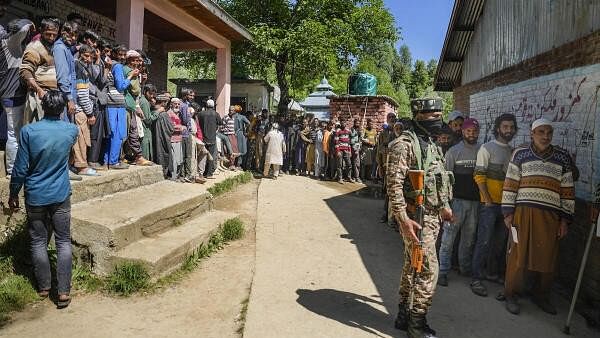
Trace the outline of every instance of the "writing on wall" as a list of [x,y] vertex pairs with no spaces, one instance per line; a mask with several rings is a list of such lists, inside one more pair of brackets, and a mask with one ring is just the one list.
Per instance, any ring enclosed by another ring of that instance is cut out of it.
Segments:
[[598,139],[600,135],[600,107],[599,103],[600,89],[600,64],[567,70],[474,94],[470,96],[471,117],[478,119],[482,127],[480,141],[485,143],[493,138],[494,119],[505,112],[516,115],[519,130],[513,142],[513,146],[530,143],[530,126],[533,121],[543,117],[553,122],[554,129],[553,144],[567,150],[574,159],[580,171],[580,178],[576,185],[577,197],[590,201],[599,197],[600,187],[600,172],[595,172],[600,163],[600,154],[598,154]]

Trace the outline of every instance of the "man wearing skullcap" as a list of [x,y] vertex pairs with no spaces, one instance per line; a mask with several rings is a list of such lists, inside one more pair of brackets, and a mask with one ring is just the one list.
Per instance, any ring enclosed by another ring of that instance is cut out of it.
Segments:
[[575,207],[575,195],[570,157],[567,152],[552,145],[553,127],[549,120],[542,118],[533,122],[531,129],[532,144],[515,149],[509,164],[503,188],[502,201],[502,210],[506,227],[510,230],[511,236],[508,252],[504,294],[506,298],[506,308],[510,313],[517,314],[521,311],[516,297],[525,280],[527,271],[535,277],[535,284],[532,290],[534,303],[549,314],[556,314],[556,310],[549,300],[549,296],[557,261],[560,240],[567,234],[568,224],[572,221]]

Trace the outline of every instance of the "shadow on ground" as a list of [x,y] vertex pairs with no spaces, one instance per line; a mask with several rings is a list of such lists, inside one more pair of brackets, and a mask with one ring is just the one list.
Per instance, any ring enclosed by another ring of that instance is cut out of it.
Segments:
[[[403,249],[399,234],[385,224],[379,221],[383,211],[383,200],[378,198],[373,188],[359,185],[349,184],[340,185],[336,183],[327,182],[322,184],[339,191],[343,194],[324,201],[343,225],[347,232],[339,237],[355,245],[372,280],[378,291],[378,295],[360,295],[339,290],[326,289],[316,290],[299,289],[297,302],[313,312],[352,327],[356,327],[373,334],[381,333],[388,336],[401,336],[402,332],[395,329],[393,323],[397,310],[397,292],[403,257]],[[386,313],[369,305],[378,304],[385,307]]]
[[358,294],[330,289],[309,290],[305,289],[298,289],[296,292],[298,296],[297,302],[309,310],[320,315],[337,321],[348,326],[353,327],[374,335],[382,337],[380,332],[389,336],[398,336],[401,332],[394,329],[389,323],[389,315],[373,307],[370,303],[375,304],[384,305],[380,301]]

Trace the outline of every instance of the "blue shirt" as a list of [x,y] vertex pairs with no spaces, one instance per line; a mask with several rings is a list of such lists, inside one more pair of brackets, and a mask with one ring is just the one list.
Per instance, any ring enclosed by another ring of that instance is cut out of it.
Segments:
[[11,176],[10,187],[10,196],[18,196],[23,184],[25,188],[25,200],[27,205],[34,206],[41,206],[63,202],[70,196],[71,192],[68,171],[68,161],[71,149],[75,143],[78,135],[78,128],[74,125],[60,120],[56,117],[44,117],[41,121],[27,125],[21,129],[19,140],[19,147]]
[[54,43],[52,50],[55,65],[58,89],[66,95],[69,100],[74,102],[76,95],[76,82],[75,59],[70,48],[65,45],[61,38]]

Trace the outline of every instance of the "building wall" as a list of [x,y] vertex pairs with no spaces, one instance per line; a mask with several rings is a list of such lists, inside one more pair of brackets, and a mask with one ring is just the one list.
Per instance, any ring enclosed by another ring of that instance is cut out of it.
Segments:
[[339,97],[330,97],[330,106],[331,120],[337,121],[341,117],[351,120],[358,119],[362,121],[363,125],[366,124],[366,119],[369,118],[373,120],[374,127],[379,130],[386,121],[387,114],[391,112],[396,113],[396,108],[394,104],[382,97],[366,96],[339,96]]
[[582,37],[600,29],[600,1],[580,0],[486,0],[483,12],[476,26],[469,48],[462,65],[462,84],[472,82],[516,64],[559,46]]
[[[269,109],[269,99],[270,95],[266,87],[262,84],[246,83],[234,83],[231,84],[231,97],[245,97],[247,100],[248,110],[257,111],[264,109]],[[197,96],[215,96],[215,91],[216,87],[215,81],[211,83],[200,83],[185,85],[185,86],[195,90]],[[180,86],[177,87],[177,93],[181,90]]]
[[[110,41],[115,41],[116,35],[116,24],[114,20],[98,14],[94,12],[76,5],[69,1],[63,0],[23,0],[21,1],[12,1],[8,11],[8,16],[2,21],[2,25],[15,18],[28,18],[37,23],[43,17],[52,16],[64,21],[69,13],[78,13],[83,17],[85,29],[90,29],[98,33],[103,37]],[[154,83],[161,90],[166,89],[168,64],[167,59],[167,55],[164,51],[163,46],[163,42],[148,35],[144,35],[143,49],[148,52],[148,56],[152,59],[152,64],[149,68],[150,74],[150,82]]]
[[[515,114],[521,129],[515,143],[527,141],[527,131],[532,120],[542,116],[553,120],[557,128],[554,137],[554,143],[564,147],[574,156],[581,173],[580,181],[576,185],[577,200],[575,221],[569,228],[569,234],[561,243],[557,275],[561,283],[569,287],[574,287],[590,224],[588,218],[591,202],[598,201],[600,193],[600,173],[596,168],[600,164],[599,143],[596,136],[600,130],[600,109],[598,100],[600,81],[600,29],[590,34],[487,76],[481,79],[454,89],[455,107],[481,120],[483,129],[482,140],[489,139],[493,120],[496,116],[506,112]],[[600,238],[596,237],[593,242],[582,286],[581,300],[600,302]]]

